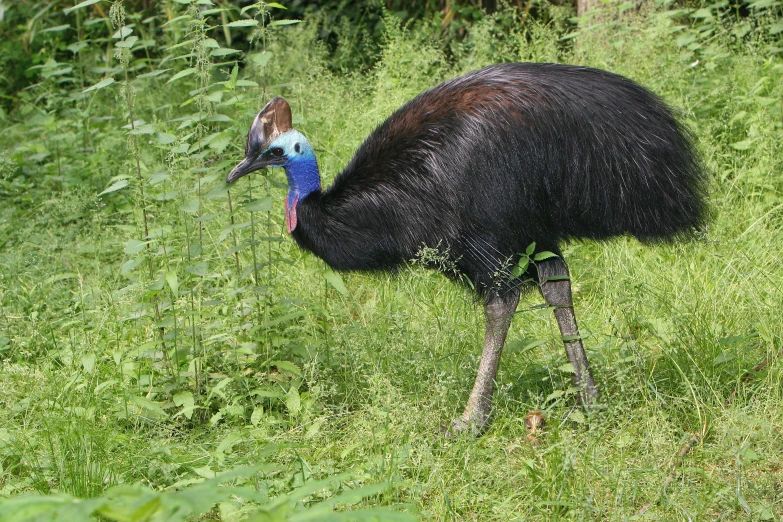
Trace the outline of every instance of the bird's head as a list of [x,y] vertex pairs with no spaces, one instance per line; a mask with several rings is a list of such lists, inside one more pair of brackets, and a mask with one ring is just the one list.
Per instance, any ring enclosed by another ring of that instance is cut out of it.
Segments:
[[233,168],[225,180],[228,184],[252,172],[267,167],[281,167],[285,169],[289,185],[289,189],[286,205],[286,220],[288,231],[292,232],[297,225],[296,208],[307,195],[321,189],[320,177],[314,152],[307,138],[291,126],[292,117],[290,106],[283,98],[275,97],[259,113],[254,120],[247,137],[245,156],[243,160]]

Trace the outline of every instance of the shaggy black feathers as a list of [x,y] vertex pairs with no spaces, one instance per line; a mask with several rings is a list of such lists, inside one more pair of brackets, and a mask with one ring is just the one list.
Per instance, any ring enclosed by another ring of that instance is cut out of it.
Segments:
[[642,241],[667,241],[700,226],[705,218],[705,179],[688,133],[659,98],[628,79],[600,70],[565,65],[521,63],[491,66],[441,84],[421,94],[394,113],[368,137],[330,189],[312,193],[300,202],[294,238],[304,248],[312,251],[335,269],[358,270],[390,269],[416,257],[424,246],[438,249],[460,273],[468,277],[480,294],[501,293],[508,285],[507,269],[533,241],[539,250],[559,251],[561,241],[578,238],[601,239],[628,234]]

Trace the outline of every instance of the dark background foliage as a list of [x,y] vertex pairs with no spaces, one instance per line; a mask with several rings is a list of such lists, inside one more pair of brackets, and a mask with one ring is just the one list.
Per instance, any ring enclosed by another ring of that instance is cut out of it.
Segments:
[[[495,14],[496,30],[501,32],[520,22],[507,8],[515,8],[522,16],[546,22],[551,21],[551,13],[547,5],[576,5],[569,0],[556,0],[550,3],[540,0],[413,0],[381,0],[370,2],[358,0],[332,0],[321,2],[295,0],[284,4],[287,10],[273,10],[269,15],[274,18],[307,19],[318,25],[318,38],[328,51],[328,66],[333,70],[346,72],[369,69],[378,58],[384,33],[384,16],[391,13],[408,27],[424,26],[448,56],[452,54],[453,47],[469,37],[471,27],[477,22]],[[38,72],[32,67],[71,53],[68,46],[86,38],[107,38],[112,30],[108,21],[108,4],[99,3],[89,7],[90,13],[78,12],[75,17],[68,17],[63,11],[77,3],[71,0],[19,0],[5,6],[4,17],[0,24],[0,95],[5,111],[13,108],[13,94],[35,82]],[[684,8],[701,8],[706,11],[687,22],[708,32],[713,21],[727,16],[736,20],[753,18],[755,8],[779,8],[779,3],[769,0],[680,0],[675,3]],[[125,0],[126,8],[136,22],[146,27],[149,38],[159,38],[162,32],[159,21],[173,18],[173,1]],[[249,30],[234,30],[232,34],[216,26],[209,34],[223,45],[228,44],[247,52]],[[246,0],[217,0],[213,3],[219,7],[231,7],[230,20],[240,19],[240,8],[253,3]],[[645,0],[621,3],[620,11],[636,11],[645,5]],[[665,0],[657,0],[655,4],[674,4]],[[158,48],[149,51],[157,56],[162,51]],[[571,19],[571,27],[575,27],[576,19]]]

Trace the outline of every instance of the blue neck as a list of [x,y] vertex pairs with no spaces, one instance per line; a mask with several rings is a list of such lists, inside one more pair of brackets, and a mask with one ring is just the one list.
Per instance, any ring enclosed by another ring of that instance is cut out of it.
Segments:
[[321,190],[321,184],[320,175],[315,155],[311,153],[294,158],[285,165],[285,170],[289,186],[287,206],[297,205],[313,192]]

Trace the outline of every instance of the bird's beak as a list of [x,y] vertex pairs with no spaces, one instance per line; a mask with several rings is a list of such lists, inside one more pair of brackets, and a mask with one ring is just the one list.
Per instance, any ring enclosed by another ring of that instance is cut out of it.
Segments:
[[232,183],[238,179],[252,172],[260,169],[266,166],[260,162],[254,162],[254,158],[245,157],[240,163],[236,165],[228,175],[226,179],[226,183]]

